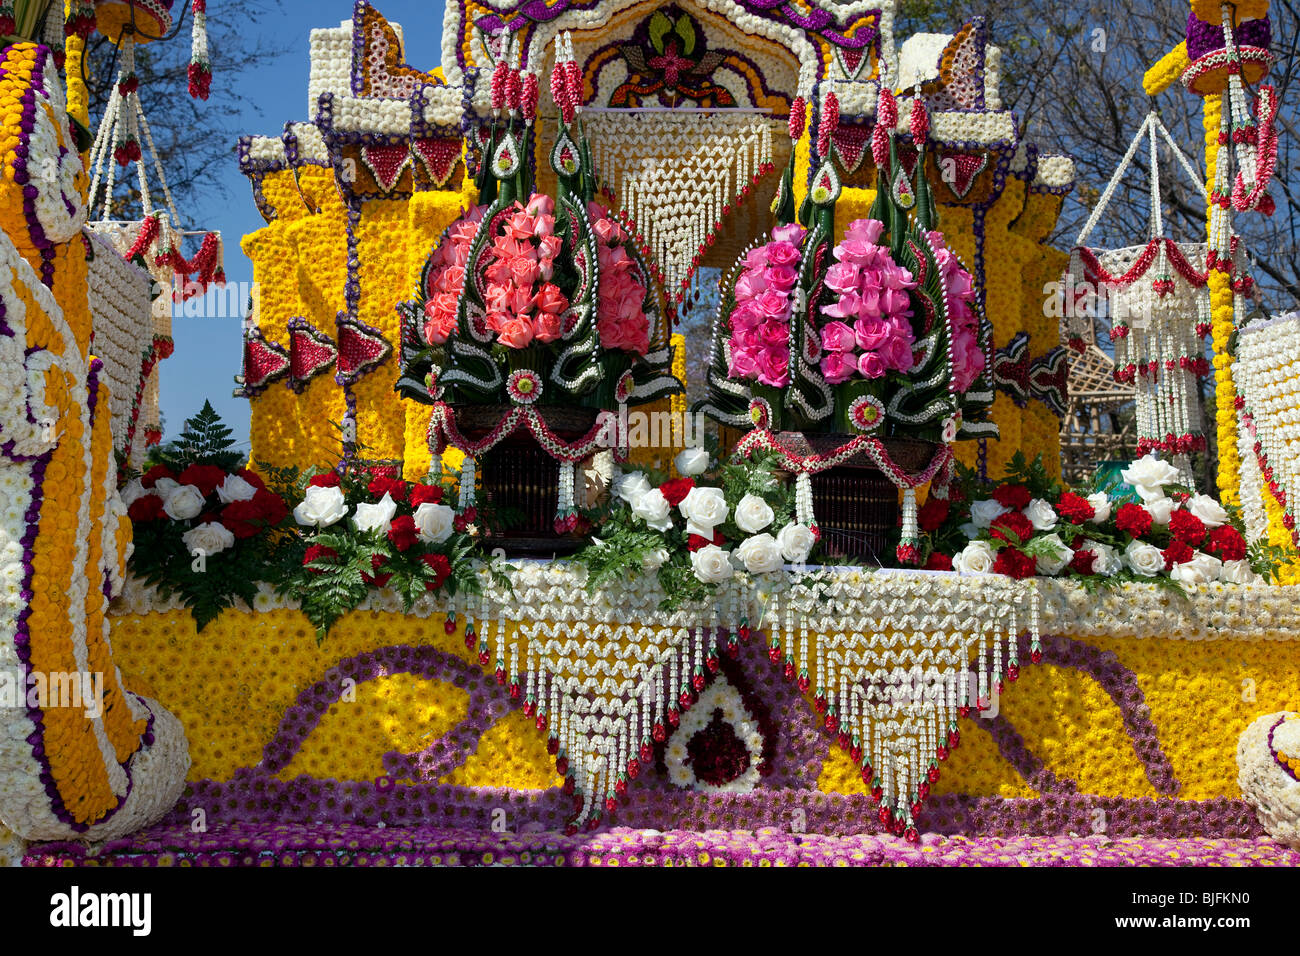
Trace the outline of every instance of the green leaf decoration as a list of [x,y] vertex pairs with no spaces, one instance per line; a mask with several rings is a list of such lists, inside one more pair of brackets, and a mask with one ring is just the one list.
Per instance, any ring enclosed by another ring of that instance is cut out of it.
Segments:
[[683,42],[683,55],[689,56],[693,53],[696,43],[696,32],[689,16],[684,14],[676,21],[675,31]]
[[673,30],[673,22],[661,11],[656,11],[652,17],[649,27],[649,34],[652,46],[661,55],[664,51],[664,37]]

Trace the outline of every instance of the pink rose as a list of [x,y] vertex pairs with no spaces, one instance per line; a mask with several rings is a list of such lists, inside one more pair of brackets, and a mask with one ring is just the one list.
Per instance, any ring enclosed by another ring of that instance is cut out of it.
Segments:
[[906,269],[899,265],[887,266],[881,270],[881,283],[885,288],[898,290],[916,287],[912,274]]
[[836,294],[842,294],[857,291],[860,275],[860,269],[855,263],[845,263],[836,263],[828,268],[824,284]]
[[529,214],[535,217],[546,216],[553,216],[554,212],[554,201],[549,195],[538,193],[534,193],[529,199],[526,210]]
[[866,352],[859,356],[858,365],[858,371],[864,378],[873,379],[883,376],[886,371],[886,364],[882,359],[880,355],[874,352]]
[[781,322],[769,322],[762,326],[760,332],[760,337],[763,345],[770,348],[787,346],[789,341],[789,325]]
[[522,257],[518,257],[510,261],[509,268],[512,279],[517,287],[522,287],[530,290],[532,285],[540,276],[538,262]]
[[562,246],[562,240],[557,236],[551,235],[540,238],[537,249],[537,253],[540,258],[553,259],[560,253]]
[[777,291],[788,292],[793,288],[798,278],[797,270],[789,266],[769,266],[764,272],[764,278],[769,286]]
[[758,366],[758,378],[761,383],[774,387],[783,387],[789,384],[788,367],[788,354],[784,348],[766,348],[759,352],[756,358]]
[[622,233],[617,224],[609,219],[602,219],[592,222],[592,228],[597,237],[598,241],[608,244],[613,244],[622,240]]
[[740,302],[733,311],[730,319],[732,330],[740,330],[754,328],[762,322],[763,318],[756,305],[751,301]]
[[768,288],[768,283],[761,271],[746,269],[738,279],[735,288],[735,296],[737,301],[752,300]]
[[799,251],[793,244],[787,241],[778,241],[767,245],[767,264],[775,266],[789,266],[799,261]]
[[512,288],[509,284],[489,284],[485,297],[485,306],[488,312],[503,312],[510,311],[510,296]]
[[857,346],[861,350],[873,352],[881,347],[891,336],[891,327],[884,321],[877,318],[859,318],[854,324],[853,328]]
[[533,340],[534,336],[532,323],[527,316],[516,316],[505,323],[503,328],[498,332],[498,341],[506,347],[520,349],[527,347]]
[[768,264],[767,253],[767,246],[758,246],[747,253],[744,264],[746,269],[750,271],[760,271]]
[[887,367],[905,373],[911,370],[913,363],[913,358],[910,338],[890,337],[878,353]]
[[486,313],[485,322],[488,329],[499,334],[513,318],[512,314],[504,311],[494,311]]
[[831,352],[841,352],[854,350],[856,344],[854,330],[842,322],[830,322],[821,329],[821,341],[822,347]]
[[534,303],[538,310],[545,312],[561,313],[568,309],[570,303],[559,288],[550,282],[541,286],[534,299]]
[[742,380],[751,380],[756,378],[758,373],[758,367],[756,359],[756,350],[741,348],[732,345],[729,366],[729,377]]
[[760,314],[767,320],[785,320],[789,313],[789,301],[786,295],[769,289],[757,296],[753,301]]
[[973,330],[962,328],[957,330],[953,338],[953,376],[956,389],[960,392],[967,391],[985,367],[986,358],[979,346]]
[[860,307],[860,301],[858,295],[853,292],[846,292],[835,302],[827,306],[823,307],[821,311],[823,315],[838,319],[855,319],[858,315]]
[[850,352],[827,352],[821,357],[820,368],[823,376],[829,384],[839,384],[851,378],[857,371],[856,356]]
[[898,289],[884,289],[880,296],[880,308],[885,312],[891,315],[910,315],[910,300],[906,292]]
[[851,262],[866,266],[874,265],[879,257],[881,248],[873,243],[855,239],[847,239],[833,249],[837,259],[842,262]]
[[536,220],[526,212],[520,211],[510,215],[506,222],[506,234],[511,238],[519,240],[532,239],[536,228]]
[[555,221],[554,216],[548,215],[540,215],[535,218],[536,224],[534,230],[534,236],[539,239],[550,236],[554,233]]
[[547,311],[541,311],[533,318],[533,333],[536,340],[543,343],[553,342],[560,338],[562,330],[561,320],[558,314]]
[[454,312],[449,313],[439,311],[430,316],[423,329],[425,340],[432,345],[439,345],[445,343],[450,335],[457,329],[457,318]]
[[858,219],[849,223],[846,233],[846,239],[876,244],[883,233],[884,225],[881,221],[873,219]]
[[511,292],[509,299],[510,311],[517,313],[527,313],[533,308],[533,297],[531,293],[531,286],[523,286],[521,287],[515,287]]
[[801,243],[806,233],[806,229],[797,224],[793,223],[787,225],[775,227],[772,231],[772,237],[776,242],[788,243],[797,246]]
[[458,312],[459,303],[457,295],[450,293],[442,293],[426,303],[426,314],[430,317],[437,312],[454,314]]
[[586,205],[586,211],[590,220],[594,221],[607,218],[609,214],[607,208],[595,201],[589,201]]

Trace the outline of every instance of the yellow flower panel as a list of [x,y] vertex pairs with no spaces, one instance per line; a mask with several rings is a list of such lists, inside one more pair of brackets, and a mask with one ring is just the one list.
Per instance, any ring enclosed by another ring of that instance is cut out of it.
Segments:
[[554,759],[546,751],[544,735],[535,728],[534,721],[521,711],[512,711],[487,730],[479,740],[477,751],[461,766],[441,779],[442,783],[471,787],[506,787],[510,789],[547,789],[563,784],[563,779],[555,771]]

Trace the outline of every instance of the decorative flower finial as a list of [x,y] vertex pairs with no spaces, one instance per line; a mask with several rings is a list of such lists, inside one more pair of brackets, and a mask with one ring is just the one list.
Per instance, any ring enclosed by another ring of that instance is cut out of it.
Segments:
[[913,100],[910,118],[910,128],[914,144],[919,149],[924,144],[928,136],[930,122],[928,113],[923,98],[918,94]]
[[792,101],[789,117],[789,134],[792,141],[798,141],[802,135],[806,120],[806,102],[802,96],[798,96]]
[[824,158],[829,157],[832,134],[838,126],[839,120],[839,108],[838,99],[835,93],[831,92],[824,99],[818,134],[817,149],[818,155]]

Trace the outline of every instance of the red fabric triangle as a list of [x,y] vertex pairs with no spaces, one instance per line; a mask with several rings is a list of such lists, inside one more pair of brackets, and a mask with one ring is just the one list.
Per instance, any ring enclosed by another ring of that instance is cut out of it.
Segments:
[[410,148],[406,145],[362,146],[362,156],[366,166],[371,171],[380,187],[385,193],[393,189],[410,159]]
[[443,138],[413,140],[413,147],[435,185],[440,187],[446,184],[462,154],[461,141]]

